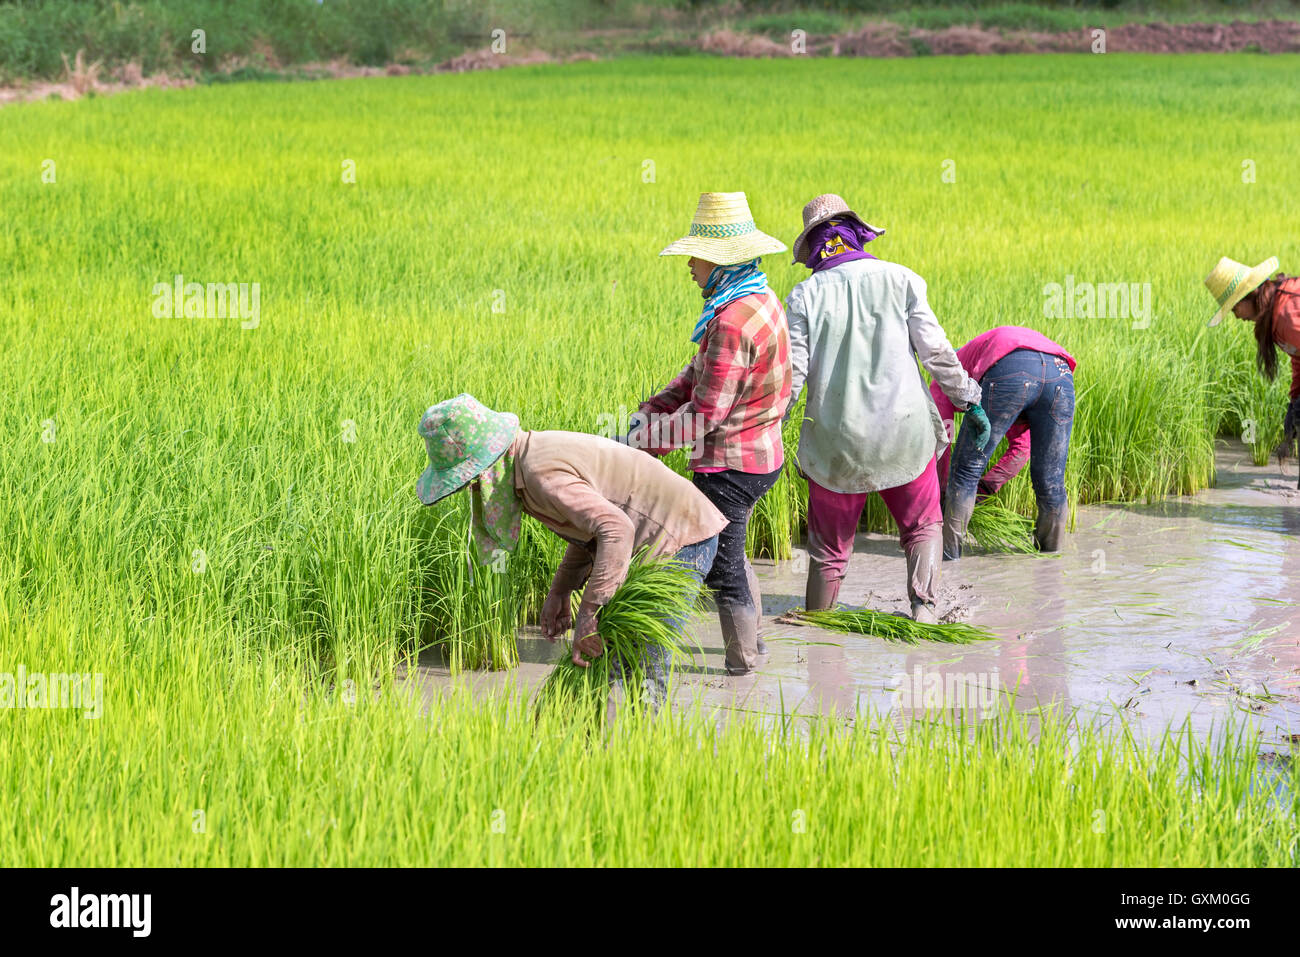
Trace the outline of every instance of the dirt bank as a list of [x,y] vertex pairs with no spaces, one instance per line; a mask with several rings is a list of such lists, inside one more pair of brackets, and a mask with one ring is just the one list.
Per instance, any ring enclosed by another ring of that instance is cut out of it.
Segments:
[[[1150,53],[1243,52],[1283,53],[1300,51],[1300,23],[1284,21],[1238,22],[1220,24],[1129,24],[1107,29],[1101,39],[1090,29],[1051,33],[1027,31],[998,31],[975,26],[955,26],[933,31],[887,23],[872,24],[843,35],[807,36],[802,52],[812,56],[903,57],[922,55],[983,55],[1043,53],[1137,52]],[[738,57],[784,57],[800,55],[791,42],[778,42],[772,38],[719,30],[700,39],[699,48],[705,52]]]
[[[748,58],[784,58],[793,56],[894,58],[927,55],[980,55],[1102,52],[1091,29],[1051,33],[991,30],[978,26],[954,26],[939,30],[925,30],[882,21],[839,35],[807,35],[796,50],[793,40],[718,29],[696,36],[686,33],[642,40],[623,35],[618,50],[660,53],[699,51],[721,56]],[[385,66],[358,66],[341,62],[282,65],[271,58],[227,62],[208,81],[271,79],[303,80],[465,72],[554,63],[599,60],[596,49],[607,50],[608,30],[579,34],[592,40],[593,50],[577,50],[560,58],[540,48],[499,54],[488,48],[470,50],[434,65],[389,64]],[[1104,53],[1255,52],[1266,53],[1300,52],[1300,22],[1271,21],[1214,24],[1182,23],[1125,24],[1105,30]],[[0,87],[0,104],[52,98],[74,100],[89,95],[110,95],[138,88],[190,86],[198,82],[193,76],[143,75],[138,65],[128,63],[103,76],[97,64],[85,64],[79,54],[60,81],[35,81]]]

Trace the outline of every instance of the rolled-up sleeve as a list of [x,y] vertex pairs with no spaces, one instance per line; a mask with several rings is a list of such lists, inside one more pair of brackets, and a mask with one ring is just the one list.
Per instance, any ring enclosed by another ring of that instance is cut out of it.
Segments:
[[979,385],[967,374],[928,303],[925,281],[914,273],[909,273],[906,294],[907,323],[911,343],[921,363],[946,396],[961,409],[980,402],[981,392]]

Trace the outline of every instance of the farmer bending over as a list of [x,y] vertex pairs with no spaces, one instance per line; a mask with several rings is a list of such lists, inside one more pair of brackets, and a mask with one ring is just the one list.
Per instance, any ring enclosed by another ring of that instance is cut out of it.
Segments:
[[[1032,329],[1002,325],[973,338],[956,353],[967,374],[979,382],[990,429],[979,436],[964,423],[952,452],[952,471],[948,476],[947,449],[940,463],[940,476],[946,478],[944,558],[958,559],[976,501],[995,493],[1020,471],[1028,459],[1038,510],[1034,540],[1041,551],[1057,552],[1068,517],[1064,477],[1075,404],[1073,373],[1077,361],[1059,345]],[[930,391],[945,422],[953,419],[954,407],[933,383]],[[1004,434],[1009,447],[994,467],[984,474],[990,457]]]
[[1284,417],[1283,440],[1276,453],[1284,459],[1292,451],[1300,434],[1300,279],[1277,272],[1279,259],[1273,256],[1253,269],[1224,256],[1204,282],[1219,306],[1209,325],[1218,326],[1229,310],[1243,320],[1253,322],[1257,347],[1255,363],[1266,380],[1273,381],[1277,374],[1277,352],[1279,348],[1291,358],[1291,379],[1288,406]]
[[764,648],[758,636],[762,607],[758,581],[744,553],[748,520],[757,501],[777,482],[784,463],[781,427],[791,385],[789,334],[783,308],[759,267],[761,254],[784,251],[784,243],[757,230],[744,193],[702,193],[689,235],[669,245],[659,255],[683,255],[705,301],[690,338],[699,348],[694,358],[667,387],[640,405],[638,417],[645,423],[628,435],[630,443],[657,455],[676,447],[688,447],[694,483],[728,520],[719,538],[716,560],[706,582],[715,595],[726,649],[726,671],[734,676],[751,672]]
[[[520,431],[516,415],[491,411],[466,393],[428,408],[418,429],[426,444],[429,465],[417,481],[417,496],[429,506],[466,487],[470,488],[472,540],[480,564],[488,564],[497,548],[512,552],[518,542],[522,514],[529,514],[569,543],[543,606],[540,625],[550,642],[571,627],[574,631],[573,663],[583,667],[604,652],[595,617],[625,579],[633,553],[648,544],[652,557],[671,556],[694,571],[699,581],[709,572],[726,519],[691,483],[651,457],[613,441],[592,435],[559,431]],[[667,668],[660,649],[647,650],[646,673],[653,681],[652,702],[661,703],[667,684]],[[584,589],[576,621],[571,619],[571,593]]]
[[809,391],[799,444],[799,464],[809,486],[807,609],[833,608],[868,494],[879,491],[899,528],[907,565],[907,589],[915,621],[936,622],[935,606],[941,562],[942,520],[935,455],[948,444],[947,433],[917,367],[918,358],[953,404],[967,411],[969,421],[988,424],[979,405],[980,389],[964,371],[926,300],[926,282],[908,268],[877,259],[862,248],[885,232],[866,223],[836,194],[823,194],[803,207],[804,228],[794,243],[794,258],[812,270],[812,276],[795,286],[787,300],[794,371],[791,411],[804,384]]

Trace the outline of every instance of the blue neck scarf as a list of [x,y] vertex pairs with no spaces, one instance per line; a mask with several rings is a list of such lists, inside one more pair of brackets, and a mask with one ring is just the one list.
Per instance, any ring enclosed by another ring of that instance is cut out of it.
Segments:
[[691,342],[699,342],[708,323],[720,309],[739,298],[766,290],[768,286],[766,274],[758,268],[761,258],[756,258],[739,264],[715,267],[710,274],[702,292],[705,299],[705,304],[691,336]]

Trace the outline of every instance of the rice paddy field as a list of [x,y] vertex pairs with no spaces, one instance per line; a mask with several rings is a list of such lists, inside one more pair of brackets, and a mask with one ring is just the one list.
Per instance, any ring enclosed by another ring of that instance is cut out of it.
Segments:
[[[0,109],[2,407],[0,411],[0,671],[102,674],[102,711],[0,708],[0,861],[36,865],[595,864],[1295,865],[1295,770],[1278,795],[1254,785],[1255,749],[1247,734],[1201,739],[1176,728],[1150,742],[1048,713],[1031,729],[1012,711],[970,728],[874,721],[719,726],[701,711],[622,719],[599,741],[554,713],[539,720],[522,699],[454,692],[422,709],[404,694],[397,674],[419,651],[438,644],[455,671],[512,667],[517,627],[534,621],[562,544],[530,520],[519,550],[492,573],[466,567],[466,497],[422,509],[413,492],[426,455],[415,428],[425,407],[465,390],[531,428],[602,432],[685,365],[700,301],[683,262],[655,255],[686,230],[701,190],[746,190],[760,228],[792,242],[808,198],[835,190],[888,232],[871,251],[918,270],[954,346],[995,324],[1032,324],[1074,353],[1079,400],[1066,482],[1073,504],[1152,500],[1212,485],[1216,436],[1243,437],[1262,463],[1279,439],[1286,388],[1255,373],[1253,340],[1234,318],[1212,331],[1202,279],[1221,254],[1300,272],[1300,63],[1293,56],[1073,56],[752,62],[682,57],[316,83],[220,85]],[[1149,289],[1150,314],[1044,316],[1049,284],[1126,283]],[[801,536],[805,494],[792,468],[756,511],[752,553],[784,559]],[[258,284],[257,309],[244,316],[168,314],[155,288],[183,283]],[[763,264],[782,296],[807,272],[776,255]],[[1027,473],[999,495],[1002,506],[1033,514]],[[884,531],[888,518],[874,502],[867,526]]]

